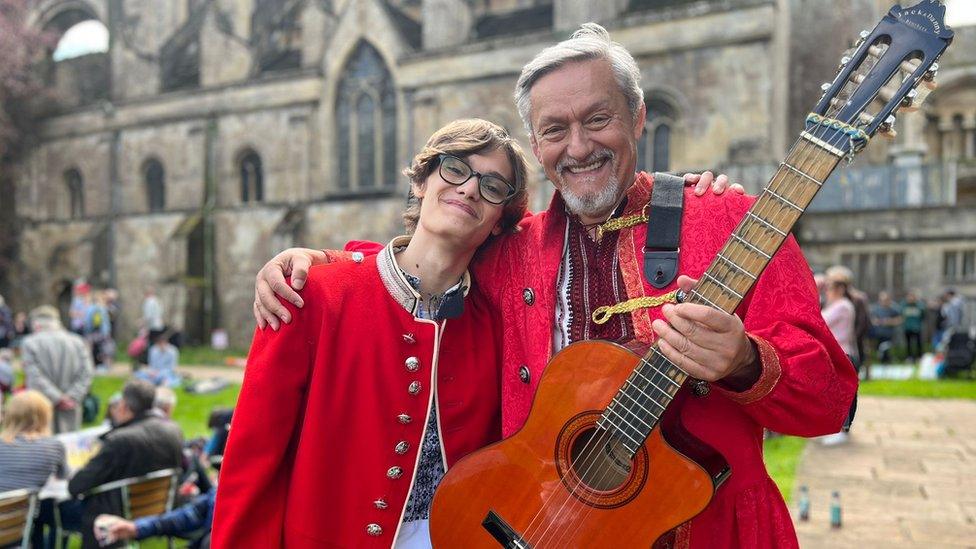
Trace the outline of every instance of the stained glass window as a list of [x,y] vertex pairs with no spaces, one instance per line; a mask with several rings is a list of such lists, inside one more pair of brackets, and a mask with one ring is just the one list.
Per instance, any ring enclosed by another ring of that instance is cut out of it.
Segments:
[[253,201],[260,202],[264,200],[263,191],[263,172],[261,158],[255,151],[249,149],[241,158],[240,166],[241,201],[245,203]]
[[357,47],[347,63],[343,76],[339,84],[336,108],[336,128],[337,140],[339,189],[351,191],[389,188],[395,185],[397,177],[396,162],[396,98],[391,76],[378,52],[366,42],[361,42]]
[[145,163],[143,171],[145,180],[148,203],[148,208],[150,212],[164,211],[165,205],[165,171],[163,166],[157,159],[151,159]]
[[659,171],[663,172],[670,170],[670,148],[675,115],[674,109],[666,102],[654,98],[646,102],[647,112],[645,127],[638,144],[637,170],[652,172]]
[[69,208],[69,216],[72,220],[84,217],[85,213],[83,178],[80,172],[73,168],[66,171],[64,175],[65,182],[67,186],[70,200]]

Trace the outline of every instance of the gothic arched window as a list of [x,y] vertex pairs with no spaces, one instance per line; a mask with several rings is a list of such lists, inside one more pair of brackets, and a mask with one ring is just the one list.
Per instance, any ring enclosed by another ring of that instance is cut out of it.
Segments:
[[644,131],[638,145],[638,153],[637,170],[652,172],[664,172],[670,170],[670,153],[672,133],[675,122],[675,110],[666,102],[652,98],[646,102],[647,114]]
[[252,202],[260,202],[264,200],[263,185],[263,171],[261,158],[254,150],[248,150],[240,156],[239,164],[241,193],[241,199],[243,203]]
[[165,171],[163,166],[157,159],[150,159],[144,164],[143,171],[149,212],[156,212],[164,210],[165,206]]
[[396,161],[396,98],[391,76],[378,52],[371,46],[364,42],[359,44],[347,63],[338,88],[338,98],[336,104],[336,122],[339,164],[339,188],[344,191],[368,191],[394,187],[397,178]]
[[64,174],[64,178],[68,191],[70,203],[69,206],[69,218],[76,219],[84,217],[85,213],[84,188],[83,179],[79,170],[73,168],[68,170]]

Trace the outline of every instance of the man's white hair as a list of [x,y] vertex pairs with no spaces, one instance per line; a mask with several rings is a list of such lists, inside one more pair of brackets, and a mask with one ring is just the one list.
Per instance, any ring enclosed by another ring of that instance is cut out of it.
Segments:
[[177,404],[177,397],[174,391],[170,388],[161,386],[156,388],[154,399],[153,406],[168,413],[172,413]]
[[608,62],[615,79],[625,97],[632,116],[636,115],[643,100],[643,91],[640,85],[641,74],[638,66],[632,55],[620,44],[612,41],[607,30],[597,23],[585,23],[568,39],[543,50],[524,66],[515,87],[515,101],[519,114],[530,137],[532,136],[530,90],[538,79],[570,62],[603,59]]

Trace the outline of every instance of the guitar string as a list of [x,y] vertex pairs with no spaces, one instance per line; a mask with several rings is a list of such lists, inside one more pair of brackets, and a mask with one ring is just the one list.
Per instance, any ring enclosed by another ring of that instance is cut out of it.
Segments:
[[[779,196],[789,199],[791,199],[791,202],[801,202],[791,195],[797,190],[794,188],[790,189],[782,188],[782,185],[777,186],[777,182],[781,184],[785,182],[787,186],[796,187],[800,182],[802,176],[794,175],[792,179],[784,177],[778,181],[775,173],[772,179],[762,194],[757,198],[756,203],[761,202],[753,213],[751,208],[749,213],[761,214],[763,221],[774,223],[777,229],[781,227],[780,223],[777,220],[780,214],[784,214],[788,221],[790,216],[795,214],[790,210],[790,206],[778,199],[774,199],[773,195],[765,191],[778,187],[783,194]],[[706,285],[700,283],[694,290],[692,296],[696,293],[704,297],[706,301],[713,304],[722,299],[731,299],[731,297],[726,290],[723,289],[713,282]],[[779,234],[770,226],[764,227],[758,224],[761,220],[757,219],[750,219],[748,213],[740,223],[742,236],[746,236],[750,229],[756,227],[760,227],[760,230],[767,231],[775,234]],[[741,252],[743,253],[738,255],[743,255],[748,259],[752,259],[752,253],[747,251],[740,243],[734,251],[725,256],[731,262],[737,265],[741,265],[748,270],[748,266],[742,265],[745,261],[741,258],[737,261],[728,256],[731,255],[737,255],[733,252]],[[821,160],[824,158],[829,158],[832,153],[826,152],[820,147],[815,144],[809,144],[804,147],[813,151],[813,160]],[[584,447],[580,454],[581,455],[591,456],[593,451],[589,446],[595,440],[601,439],[601,437],[593,436]],[[583,475],[578,475],[577,490],[582,483],[583,479],[587,477],[589,472],[595,462],[595,460],[590,459],[590,464]],[[802,136],[794,144],[787,156],[784,162],[789,161],[796,162],[792,158],[793,153],[802,139]],[[725,266],[725,272],[726,276],[722,279],[738,287],[734,282],[730,282],[727,277],[731,276],[739,277],[743,275],[740,273],[733,274],[728,270],[728,266]],[[820,131],[820,135],[814,137],[823,138],[829,130],[829,128],[821,124],[818,128],[813,130],[815,132]],[[800,165],[793,167],[806,174],[806,162],[812,158],[808,158],[796,163]],[[845,139],[844,133],[837,137],[836,143],[832,143],[828,142],[829,145],[834,146],[841,145]],[[773,240],[781,239],[777,248],[778,248],[787,237],[788,236],[780,236],[771,238]],[[774,212],[763,212],[762,210],[770,210],[770,204],[776,203],[777,205]],[[713,266],[709,268],[706,272],[712,271],[712,267],[717,265],[721,260],[717,257],[713,261]],[[557,519],[562,511],[569,499],[567,499],[556,514]],[[592,506],[585,506],[585,515],[589,515],[592,510]],[[770,259],[763,261],[759,255],[758,261],[760,266],[765,267],[761,264],[771,261]],[[663,373],[655,368],[655,374],[665,377]],[[606,475],[609,474],[605,472],[601,479],[601,483],[606,481]],[[703,294],[711,292],[711,300]],[[868,104],[875,98],[871,96],[866,104]],[[814,196],[819,189],[819,185],[814,190]],[[671,362],[661,355],[657,355],[661,358],[664,358],[666,362]],[[568,498],[574,499],[571,494],[567,494]],[[578,523],[577,529],[581,527],[583,523]],[[607,430],[606,432],[612,436],[612,431]],[[727,243],[726,247],[730,247],[731,241]],[[575,465],[578,459],[578,458],[571,463]],[[547,527],[547,531],[542,533],[544,538],[548,529]],[[770,213],[773,214],[768,217],[766,216]],[[737,228],[735,232],[739,232],[739,228]],[[641,420],[641,423],[648,424]],[[687,373],[682,371],[687,377]],[[628,426],[634,427],[633,426],[628,423]],[[526,539],[528,539],[528,529]],[[639,420],[640,417],[634,416]],[[724,247],[722,251],[726,251]],[[714,282],[718,282],[717,278]],[[701,289],[701,293],[697,291]],[[670,395],[673,399],[674,395]],[[635,401],[639,406],[639,403]],[[552,523],[554,526],[555,522]],[[817,158],[818,156],[822,158]],[[812,203],[812,198],[810,200]]]

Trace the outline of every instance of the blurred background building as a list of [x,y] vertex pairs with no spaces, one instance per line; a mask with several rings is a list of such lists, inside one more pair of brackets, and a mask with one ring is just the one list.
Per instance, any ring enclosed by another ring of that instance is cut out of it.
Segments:
[[[400,172],[434,129],[454,118],[475,116],[497,121],[529,145],[511,96],[521,65],[586,21],[600,22],[635,55],[642,69],[648,115],[639,168],[670,171],[723,170],[757,193],[795,138],[824,81],[832,79],[839,57],[862,28],[870,28],[891,3],[876,0],[629,0],[101,0],[42,0],[34,2],[31,25],[66,33],[43,67],[52,96],[41,117],[41,138],[24,161],[14,196],[21,240],[7,299],[22,308],[55,300],[67,308],[73,279],[82,275],[95,285],[117,287],[123,297],[122,334],[132,332],[144,286],[155,285],[171,320],[193,340],[206,341],[212,328],[226,328],[234,345],[246,346],[252,332],[253,274],[275,253],[292,245],[339,248],[351,238],[385,241],[400,232],[407,185]],[[866,291],[919,289],[933,296],[948,284],[976,297],[976,26],[956,28],[956,40],[941,63],[939,86],[919,112],[899,117],[897,139],[875,146],[831,179],[795,232],[814,267],[846,263]],[[103,46],[71,51],[71,36],[80,28],[104,35]],[[533,208],[545,208],[552,190],[539,168],[532,180]]]

